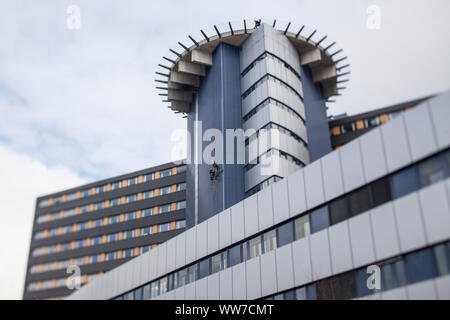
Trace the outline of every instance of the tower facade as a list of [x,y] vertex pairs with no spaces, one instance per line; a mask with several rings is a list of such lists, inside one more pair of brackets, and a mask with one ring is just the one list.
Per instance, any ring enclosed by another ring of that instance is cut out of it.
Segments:
[[[164,58],[172,62],[172,67],[160,65],[170,70],[169,74],[158,73],[167,76],[168,80],[156,80],[168,84],[158,89],[167,90],[167,99],[174,111],[186,114],[188,134],[187,161],[187,228],[191,227],[230,207],[319,158],[332,151],[325,103],[329,97],[337,94],[338,69],[327,49],[320,46],[321,41],[316,43],[300,34],[303,28],[296,33],[289,32],[289,26],[283,31],[264,23],[255,25],[253,29],[234,30],[230,23],[230,31],[220,32],[215,25],[217,35],[209,36],[203,31],[204,40],[198,41],[190,37],[194,44],[190,49],[181,43],[186,52],[171,51],[179,57],[175,60]],[[212,163],[218,164],[217,173],[211,176]]]

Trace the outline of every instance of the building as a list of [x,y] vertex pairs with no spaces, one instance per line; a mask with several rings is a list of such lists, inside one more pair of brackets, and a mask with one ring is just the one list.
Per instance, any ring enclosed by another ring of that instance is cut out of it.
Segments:
[[186,185],[185,164],[168,163],[162,165],[85,185],[38,198],[28,261],[23,299],[38,299],[61,298],[71,293],[66,284],[68,275],[65,271],[69,265],[79,265],[82,276],[82,285],[138,255],[146,252],[163,242],[183,232],[185,228],[185,191]]
[[[270,25],[255,22],[255,28],[247,28],[245,20],[242,29],[229,24],[226,33],[214,27],[215,33],[201,32],[203,40],[188,36],[194,44],[189,48],[180,42],[185,52],[172,51],[176,58],[166,58],[172,66],[160,65],[169,70],[161,88],[172,110],[186,114],[190,136],[188,142],[186,212],[187,230],[149,251],[106,273],[73,293],[70,299],[297,299],[301,300],[328,299],[450,299],[450,132],[448,124],[450,117],[450,92],[419,103],[413,108],[357,137],[333,144],[331,131],[340,119],[328,121],[325,108],[329,97],[338,94],[345,73],[339,63],[346,59],[335,56],[343,50],[328,51],[334,44],[322,36],[314,40],[316,32],[303,36],[304,26],[290,33],[291,23],[278,29],[275,22]],[[218,175],[208,173],[214,166],[200,160],[208,142],[225,139],[227,129],[262,130],[268,123],[270,128],[270,140],[260,148],[261,133],[256,136],[258,146],[253,154],[248,143],[240,143],[247,155],[243,163],[222,161],[231,151],[226,143],[218,144],[213,160],[221,163]],[[372,269],[377,280],[374,289],[366,285]],[[352,120],[365,120],[367,115],[360,115]]]
[[331,133],[331,140],[332,148],[336,149],[362,135],[372,129],[390,120],[395,118],[403,112],[407,111],[419,104],[427,100],[432,97],[426,97],[387,107],[381,108],[367,112],[351,116],[347,116],[347,114],[343,114],[332,117],[329,118],[329,125]]

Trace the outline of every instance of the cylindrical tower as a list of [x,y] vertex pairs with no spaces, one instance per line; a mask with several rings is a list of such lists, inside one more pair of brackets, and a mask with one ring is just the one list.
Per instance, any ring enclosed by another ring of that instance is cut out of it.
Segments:
[[301,35],[304,25],[296,33],[289,32],[290,24],[281,30],[275,28],[275,21],[272,26],[256,20],[253,28],[248,28],[245,20],[243,28],[234,28],[230,22],[227,31],[223,32],[214,26],[214,35],[201,30],[202,40],[189,36],[193,44],[190,48],[179,42],[185,51],[181,53],[170,50],[177,58],[164,57],[171,65],[159,65],[170,73],[157,73],[168,78],[155,80],[165,85],[157,88],[165,91],[162,95],[166,96],[172,110],[186,115],[189,138],[187,151],[187,226],[190,227],[209,218],[284,177],[331,151],[331,146],[325,102],[332,96],[338,94],[338,78],[349,73],[340,71],[348,66],[336,67],[346,57],[333,60],[342,50],[331,53],[327,52],[335,43],[322,47],[326,36],[316,42],[312,40],[316,30],[307,37]]

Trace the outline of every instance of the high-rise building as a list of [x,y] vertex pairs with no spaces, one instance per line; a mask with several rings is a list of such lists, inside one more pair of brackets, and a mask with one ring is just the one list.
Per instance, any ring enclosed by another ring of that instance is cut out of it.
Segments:
[[168,163],[159,166],[92,183],[38,198],[30,247],[23,299],[45,299],[65,297],[72,292],[67,286],[67,269],[71,264],[80,267],[81,275],[81,285],[133,258],[154,248],[159,244],[184,231],[185,227],[185,191],[186,185],[184,164]]
[[[172,51],[175,57],[164,57],[171,65],[159,65],[170,73],[157,72],[165,79],[157,79],[172,110],[186,115],[188,136],[186,175],[186,230],[149,251],[104,274],[71,295],[70,299],[297,299],[302,300],[378,298],[387,299],[450,299],[450,133],[448,123],[450,116],[450,92],[429,99],[349,117],[327,118],[326,106],[332,96],[339,94],[349,70],[341,51],[327,36],[304,32],[305,27],[294,28],[290,23],[280,27],[275,21],[269,25],[256,20],[253,29],[244,20],[242,26],[228,24],[227,30],[201,31],[201,38],[189,36],[192,47],[179,42],[184,52]],[[367,285],[370,275],[374,275],[371,287]],[[350,122],[354,134],[347,133]],[[412,107],[408,112],[393,113]]]

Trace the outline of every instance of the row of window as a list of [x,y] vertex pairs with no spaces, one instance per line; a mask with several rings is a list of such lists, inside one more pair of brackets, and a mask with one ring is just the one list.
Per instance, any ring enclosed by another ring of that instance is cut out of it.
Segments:
[[265,109],[263,108],[269,105],[269,104],[277,107],[285,111],[301,120],[303,124],[305,124],[305,120],[293,109],[289,106],[273,98],[269,97],[259,104],[243,117],[243,121],[245,122],[247,121],[257,113],[262,110]]
[[161,171],[154,172],[144,175],[138,176],[123,180],[86,189],[57,197],[45,199],[40,201],[38,205],[40,209],[41,208],[48,207],[53,205],[91,196],[102,193],[119,189],[141,183],[143,183],[166,177],[186,171],[186,166],[180,166]]
[[303,101],[303,97],[293,88],[289,85],[285,83],[285,82],[270,74],[267,74],[257,81],[242,94],[242,99],[246,98],[261,85],[267,81],[271,81],[282,87],[286,88],[287,89],[296,95]]
[[450,151],[447,151],[431,157],[374,182],[336,199],[321,207],[314,210],[311,223],[312,233],[316,232],[373,208],[387,202],[401,197],[444,179],[450,177]]
[[[140,211],[123,214],[119,216],[105,217],[105,218],[93,221],[91,225],[94,227],[94,222],[100,222],[95,227],[99,227],[102,225],[106,225],[143,218],[155,214],[155,213],[160,214],[182,209],[186,207],[186,201],[182,201],[174,204],[151,208]],[[57,243],[59,244],[44,247],[40,247],[33,250],[32,256],[39,256],[56,253],[77,249],[89,246],[92,246],[111,242],[114,236],[105,235],[100,237],[77,240],[65,243]],[[155,229],[153,233],[157,233],[159,229]]]
[[[43,281],[31,282],[27,287],[27,291],[30,292],[53,289],[58,288],[66,287],[68,283],[69,279],[70,278],[57,278],[59,279],[54,279]],[[103,271],[95,274],[83,275],[81,279],[82,285],[86,284],[89,281],[91,281],[103,275]]]
[[238,244],[228,249],[214,255],[206,258],[183,269],[172,273],[135,290],[130,294],[137,295],[136,299],[148,299],[159,295],[203,278],[220,271],[246,261],[282,246],[288,243],[309,235],[310,231],[308,215],[304,215],[296,219],[248,240]]
[[250,70],[251,70],[258,64],[264,60],[264,59],[268,58],[281,64],[286,68],[292,72],[300,81],[301,77],[299,73],[292,67],[282,59],[275,55],[267,51],[263,53],[257,58],[247,67],[244,70],[241,74],[242,79]]
[[61,219],[76,215],[92,212],[103,209],[131,203],[138,201],[143,200],[149,199],[158,196],[162,196],[170,193],[175,192],[181,191],[186,189],[186,183],[181,183],[154,189],[147,191],[120,197],[91,204],[66,210],[64,210],[54,213],[48,213],[48,214],[39,216],[36,221],[39,224],[47,222]]
[[252,188],[246,192],[246,197],[249,197],[254,194],[260,191],[274,183],[279,181],[283,179],[282,177],[274,175],[268,178],[262,182]]
[[376,127],[386,122],[399,116],[402,112],[410,110],[410,106],[404,110],[389,113],[376,116],[366,119],[357,120],[353,122],[345,123],[341,125],[332,127],[332,134],[336,136],[337,135],[343,134],[359,130]]
[[259,156],[257,157],[249,163],[245,165],[245,170],[248,171],[254,167],[261,163],[268,165],[270,165],[272,160],[268,160],[273,156],[277,156],[284,159],[294,163],[298,166],[302,167],[306,166],[305,165],[302,161],[295,157],[285,152],[275,148],[271,148]]
[[269,122],[250,136],[250,137],[246,138],[245,143],[246,146],[253,142],[256,139],[260,136],[261,130],[271,130],[271,129],[279,131],[279,132],[287,135],[292,137],[299,142],[304,145],[307,146],[307,144],[302,138],[292,131],[280,125],[273,122]]
[[380,267],[381,289],[369,289],[367,286],[367,280],[369,276],[365,267],[350,271],[342,274],[318,281],[312,284],[271,296],[266,298],[268,300],[339,300],[360,298],[381,292],[409,285],[447,275],[450,273],[450,242],[445,243],[403,255],[377,264]]
[[[43,264],[39,264],[31,266],[30,273],[38,273],[55,270],[65,269],[70,265],[76,265],[81,266],[83,265],[131,257],[147,252],[150,248],[150,246],[145,246],[140,248],[132,248],[116,251],[71,259],[60,261],[54,261]],[[186,225],[185,219],[177,221],[150,226],[107,235],[106,238],[107,243],[145,236],[156,233],[164,232],[172,230],[184,229]],[[76,241],[78,244],[75,249],[101,244],[104,236]]]
[[[363,188],[372,195],[366,208],[360,204],[358,200],[352,202],[352,196],[359,200],[358,190],[332,201],[324,207],[307,212],[296,218],[290,220],[275,228],[271,229],[193,264],[182,270],[171,273],[164,277],[132,291],[133,296],[151,298],[216,272],[243,262],[266,252],[293,242],[312,233],[317,232],[329,226],[331,221],[338,223],[344,219],[334,219],[332,215],[345,216],[341,211],[347,212],[346,219],[371,208],[416,190],[408,189],[407,193],[403,192],[390,194],[389,177],[385,177]],[[422,184],[416,185],[419,189],[450,176],[449,170],[450,166],[450,151],[448,150],[391,175],[391,181],[395,180],[397,176],[406,170],[414,168],[420,171],[419,167],[428,168],[430,163],[437,159],[448,168],[441,168],[441,174],[433,170],[424,170],[425,174]],[[345,199],[351,205],[347,209],[333,206],[333,202]],[[328,225],[323,224],[324,216],[328,219]],[[337,209],[328,211],[328,207]]]

